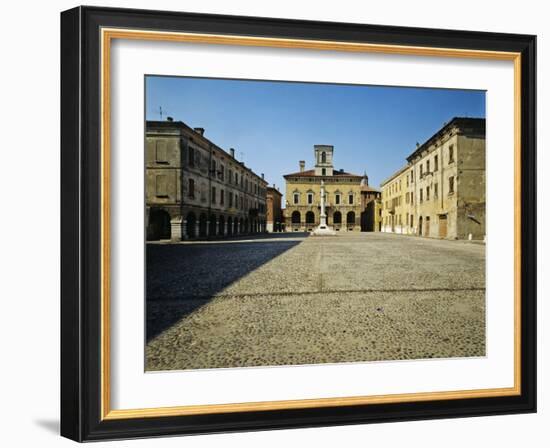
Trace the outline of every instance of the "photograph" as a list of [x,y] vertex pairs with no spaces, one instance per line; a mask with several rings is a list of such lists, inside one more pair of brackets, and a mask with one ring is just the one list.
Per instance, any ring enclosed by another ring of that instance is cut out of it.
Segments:
[[145,336],[145,371],[192,370],[486,357],[486,90],[325,83],[146,75],[144,81],[144,165]]

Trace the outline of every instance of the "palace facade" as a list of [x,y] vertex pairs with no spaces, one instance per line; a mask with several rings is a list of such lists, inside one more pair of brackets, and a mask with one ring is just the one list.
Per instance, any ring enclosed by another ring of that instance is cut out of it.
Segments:
[[262,175],[258,175],[235,158],[235,151],[231,149],[227,152],[205,137],[203,128],[192,128],[180,121],[176,122],[170,118],[166,121],[146,121],[145,177],[146,213],[146,236],[148,240],[169,239],[173,241],[200,238],[216,238],[234,235],[265,232],[266,228],[266,200],[267,184]]
[[485,238],[485,211],[486,203],[485,180],[485,119],[455,117],[407,157],[407,164],[382,183],[382,231],[447,239],[474,239],[481,240]]
[[368,177],[366,173],[362,176],[347,172],[342,169],[336,170],[333,163],[334,149],[333,145],[314,145],[315,167],[306,171],[305,161],[299,161],[299,171],[284,175],[286,183],[285,196],[285,230],[290,231],[312,231],[320,224],[320,193],[321,181],[324,181],[326,198],[325,199],[327,219],[327,225],[338,231],[379,231],[381,214],[380,191],[368,185]]

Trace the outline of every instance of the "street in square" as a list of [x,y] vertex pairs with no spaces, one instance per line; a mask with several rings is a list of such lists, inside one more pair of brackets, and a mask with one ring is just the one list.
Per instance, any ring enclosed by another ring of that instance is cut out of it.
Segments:
[[437,358],[485,356],[485,246],[481,241],[445,240],[378,232],[346,232],[333,236],[318,237],[298,232],[287,232],[237,237],[225,240],[184,242],[177,244],[147,243],[147,325],[146,370],[196,369]]

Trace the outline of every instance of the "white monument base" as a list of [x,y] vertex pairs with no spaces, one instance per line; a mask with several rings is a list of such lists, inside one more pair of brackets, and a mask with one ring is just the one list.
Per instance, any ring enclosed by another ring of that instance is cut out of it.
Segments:
[[327,217],[325,211],[325,195],[324,182],[325,181],[321,180],[320,197],[320,206],[321,210],[320,217],[320,224],[311,234],[314,236],[334,236],[337,234],[334,230],[327,226],[326,221],[327,223]]
[[336,231],[327,226],[319,225],[316,229],[311,232],[312,235],[317,236],[333,236],[337,235]]

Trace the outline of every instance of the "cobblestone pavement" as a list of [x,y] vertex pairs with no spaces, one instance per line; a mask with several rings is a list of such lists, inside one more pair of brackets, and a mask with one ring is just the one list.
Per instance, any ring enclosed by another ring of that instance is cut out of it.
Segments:
[[410,359],[485,356],[485,245],[467,242],[438,240],[379,233],[361,233],[322,237],[288,234],[255,240],[169,245],[149,244],[147,248],[147,327],[146,370],[190,369]]

